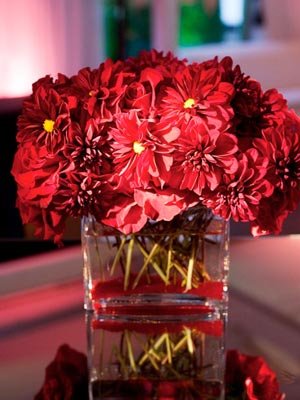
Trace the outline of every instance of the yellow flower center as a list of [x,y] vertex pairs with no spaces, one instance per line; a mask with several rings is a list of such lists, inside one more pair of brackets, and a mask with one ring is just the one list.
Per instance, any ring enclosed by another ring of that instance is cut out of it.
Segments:
[[195,100],[192,98],[188,98],[184,103],[183,107],[186,109],[188,108],[192,108],[195,104]]
[[54,129],[55,121],[54,121],[50,119],[45,119],[43,125],[44,130],[49,133],[52,133],[53,129]]
[[133,144],[133,151],[137,154],[141,154],[145,149],[145,148],[140,142],[136,141]]

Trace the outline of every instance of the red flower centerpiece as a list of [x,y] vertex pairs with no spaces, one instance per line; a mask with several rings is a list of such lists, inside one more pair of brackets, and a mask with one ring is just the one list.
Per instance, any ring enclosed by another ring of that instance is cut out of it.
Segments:
[[[12,171],[18,186],[18,205],[24,223],[33,223],[39,236],[61,242],[67,217],[82,218],[82,239],[84,260],[85,307],[93,310],[96,323],[92,328],[101,331],[100,360],[105,356],[104,336],[114,336],[114,350],[104,364],[98,365],[100,382],[120,379],[182,380],[190,385],[205,380],[221,380],[223,368],[223,323],[227,313],[228,239],[227,220],[249,222],[252,235],[279,233],[288,214],[297,208],[300,198],[300,118],[287,105],[282,95],[273,89],[264,92],[258,82],[243,73],[228,57],[190,64],[173,56],[152,50],[137,57],[115,62],[108,60],[95,69],[85,68],[70,78],[60,75],[55,79],[46,77],[33,84],[33,93],[25,102],[18,124],[18,147]],[[141,368],[137,347],[146,353],[147,367]],[[178,362],[179,354],[187,363]],[[187,372],[193,370],[195,375],[189,376]]]
[[185,60],[153,51],[141,53],[139,57],[116,62],[108,60],[96,69],[84,68],[75,76],[68,78],[60,74],[56,80],[47,76],[33,84],[33,93],[24,103],[23,110],[18,122],[18,148],[12,171],[18,186],[18,205],[24,223],[30,222],[35,225],[37,235],[60,242],[67,216],[80,217],[93,214],[97,220],[126,233],[139,231],[150,221],[168,220],[197,204],[207,205],[214,214],[240,221],[250,221],[253,234],[279,233],[286,216],[297,207],[300,197],[299,181],[300,177],[300,118],[287,108],[286,101],[275,89],[264,92],[258,82],[241,72],[239,66],[234,66],[229,57],[188,65]]

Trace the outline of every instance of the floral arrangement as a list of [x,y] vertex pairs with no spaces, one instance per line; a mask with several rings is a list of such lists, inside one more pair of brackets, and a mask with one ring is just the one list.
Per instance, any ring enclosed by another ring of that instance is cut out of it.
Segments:
[[[280,392],[278,382],[275,374],[261,357],[250,356],[242,354],[234,349],[227,352],[226,373],[226,400],[284,400],[285,396]],[[50,363],[46,369],[44,382],[42,387],[35,397],[35,400],[65,400],[88,399],[88,372],[86,356],[65,344],[58,349],[54,360]],[[164,385],[162,381],[159,387],[160,396],[158,398],[173,398],[170,392],[171,388],[169,382]],[[148,384],[145,379],[144,385]]]
[[149,221],[170,221],[177,215],[192,207],[202,205],[224,218],[251,223],[251,230],[254,235],[280,232],[286,216],[297,207],[300,197],[300,119],[287,105],[283,96],[274,89],[263,91],[259,82],[244,74],[228,57],[190,64],[173,56],[153,51],[141,53],[138,57],[116,62],[108,60],[95,69],[84,68],[70,78],[61,74],[54,80],[49,75],[33,83],[33,94],[24,101],[23,111],[18,120],[17,148],[12,171],[18,186],[18,206],[24,223],[33,223],[37,235],[60,243],[66,218],[92,214],[99,221],[127,234],[140,231]]

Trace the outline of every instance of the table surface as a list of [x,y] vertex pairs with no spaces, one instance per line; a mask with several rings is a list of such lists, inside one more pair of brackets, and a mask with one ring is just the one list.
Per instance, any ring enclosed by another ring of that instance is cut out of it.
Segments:
[[[0,264],[1,299],[0,314],[0,400],[31,400],[42,384],[45,368],[53,358],[59,345],[66,343],[78,350],[86,353],[86,333],[82,307],[81,256],[79,246],[28,258],[13,262]],[[256,239],[248,238],[232,238],[231,243],[230,292],[230,308],[227,335],[227,348],[236,348],[245,353],[263,356],[278,375],[282,389],[287,395],[287,400],[300,400],[300,235]]]

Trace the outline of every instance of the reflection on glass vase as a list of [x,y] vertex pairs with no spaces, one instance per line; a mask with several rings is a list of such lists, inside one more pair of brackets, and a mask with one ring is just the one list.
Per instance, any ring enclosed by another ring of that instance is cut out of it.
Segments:
[[224,351],[224,331],[227,315],[228,237],[228,224],[204,207],[195,207],[176,217],[170,222],[162,221],[148,224],[141,232],[125,235],[111,228],[100,224],[91,216],[83,219],[82,228],[82,241],[84,260],[85,305],[87,313],[90,371],[90,399],[97,399],[194,399],[223,399]]

